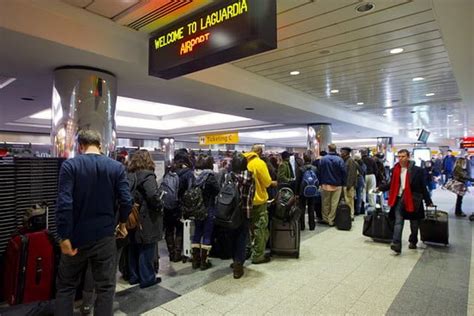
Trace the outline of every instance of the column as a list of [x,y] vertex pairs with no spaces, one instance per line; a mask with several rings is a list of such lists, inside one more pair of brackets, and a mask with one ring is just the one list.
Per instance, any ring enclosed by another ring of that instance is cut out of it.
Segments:
[[307,149],[312,151],[317,158],[319,156],[319,152],[323,150],[326,151],[328,150],[328,145],[332,143],[332,130],[331,123],[314,123],[312,124],[308,124],[307,129]]
[[392,151],[393,139],[392,137],[377,137],[377,153],[380,153],[384,154],[385,157],[387,153]]
[[58,157],[72,158],[78,154],[78,145],[75,139],[79,130],[86,129],[95,129],[102,135],[101,150],[107,156],[114,154],[116,137],[115,113],[117,89],[116,78],[112,73],[102,70],[89,67],[75,66],[58,67],[54,72],[54,77],[52,101],[52,123],[51,136],[53,147],[53,156]]
[[175,142],[174,138],[168,137],[164,137],[159,139],[161,149],[164,153],[165,157],[165,165],[167,166],[171,163],[174,158]]

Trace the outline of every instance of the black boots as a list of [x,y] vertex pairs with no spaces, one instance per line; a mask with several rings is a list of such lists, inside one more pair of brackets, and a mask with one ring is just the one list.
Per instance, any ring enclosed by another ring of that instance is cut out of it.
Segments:
[[196,269],[200,268],[201,264],[201,249],[197,247],[193,247],[192,250],[192,268],[194,269]]
[[244,269],[242,264],[238,262],[234,262],[232,265],[233,271],[233,277],[234,279],[238,279],[242,277],[244,273]]
[[208,259],[208,254],[210,250],[211,249],[201,249],[201,260],[200,269],[202,270],[206,270],[213,266],[212,265],[210,261]]
[[179,236],[175,237],[175,251],[172,262],[178,262],[182,261],[183,257],[182,256],[183,242],[183,238],[182,236]]

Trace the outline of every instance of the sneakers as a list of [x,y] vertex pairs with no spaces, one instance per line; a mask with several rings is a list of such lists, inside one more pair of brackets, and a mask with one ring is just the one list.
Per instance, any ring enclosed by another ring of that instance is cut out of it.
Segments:
[[252,260],[252,264],[262,264],[267,263],[271,261],[271,258],[269,257],[264,257],[263,259],[259,260],[256,261]]
[[233,265],[233,277],[234,279],[238,279],[242,277],[244,273],[244,269],[242,264],[238,262],[235,262]]
[[83,304],[80,309],[81,315],[87,315],[91,314],[93,307],[92,305]]
[[458,217],[466,217],[467,216],[464,212],[461,212],[454,214]]
[[417,247],[416,243],[409,243],[409,249],[417,249]]
[[390,249],[396,253],[396,254],[400,254],[401,252],[401,244],[397,244],[393,243],[390,245]]

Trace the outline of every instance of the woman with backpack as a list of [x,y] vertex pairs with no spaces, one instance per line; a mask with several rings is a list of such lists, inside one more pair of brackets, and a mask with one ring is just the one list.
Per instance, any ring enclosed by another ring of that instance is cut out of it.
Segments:
[[156,284],[160,282],[162,278],[157,278],[155,274],[155,266],[157,243],[162,237],[163,216],[154,169],[155,165],[148,150],[139,150],[133,155],[128,168],[128,179],[133,199],[139,206],[139,215],[137,225],[135,229],[129,231],[130,244],[129,253],[129,281],[130,285],[139,284],[142,289]]
[[207,211],[207,216],[202,220],[195,219],[195,229],[192,241],[192,268],[195,269],[199,268],[202,270],[206,270],[212,266],[210,261],[207,259],[212,246],[212,236],[214,225],[214,221],[215,199],[219,192],[220,188],[216,176],[213,171],[213,167],[214,161],[212,156],[200,156],[196,162],[195,167],[194,175],[196,179],[194,187],[200,187],[202,194],[202,203]]

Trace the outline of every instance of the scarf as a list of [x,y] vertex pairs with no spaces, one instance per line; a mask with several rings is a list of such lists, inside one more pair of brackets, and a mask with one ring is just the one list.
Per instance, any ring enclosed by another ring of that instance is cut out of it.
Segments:
[[[393,170],[392,180],[391,182],[389,194],[388,204],[392,207],[395,205],[400,188],[400,182],[401,166],[398,162],[395,166]],[[414,212],[414,206],[412,194],[410,186],[410,180],[409,168],[407,171],[404,191],[402,195],[404,205],[406,212]]]

